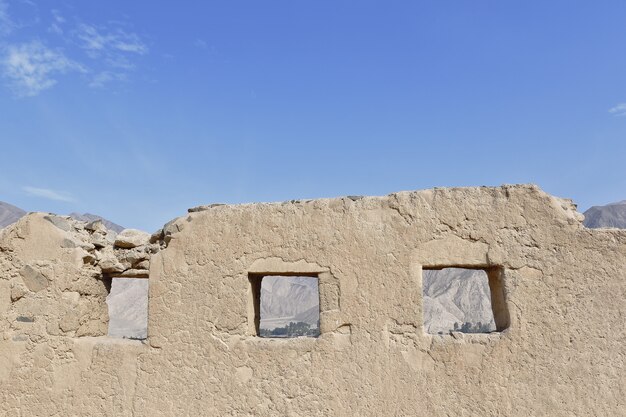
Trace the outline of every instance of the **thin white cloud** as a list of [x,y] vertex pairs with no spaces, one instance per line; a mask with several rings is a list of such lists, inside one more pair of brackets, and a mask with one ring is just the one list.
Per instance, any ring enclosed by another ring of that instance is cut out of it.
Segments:
[[[125,22],[109,22],[105,25],[86,24],[77,19],[67,20],[59,9],[50,9],[45,22],[41,20],[37,9],[33,23],[23,24],[13,20],[9,13],[10,0],[0,0],[0,77],[4,78],[6,85],[19,97],[32,97],[56,85],[63,74],[76,73],[87,74],[81,78],[87,80],[89,87],[102,87],[113,82],[128,81],[130,73],[136,69],[136,59],[140,56],[148,54],[149,48],[139,35],[133,32]],[[26,27],[41,31],[39,36],[16,40],[13,35],[20,35]],[[36,7],[30,0],[18,0]],[[66,49],[59,49],[54,45],[64,45]]]
[[609,113],[613,114],[616,116],[626,116],[626,103],[620,103],[615,106],[610,109],[609,108]]
[[129,58],[125,56],[118,55],[116,56],[110,56],[105,59],[104,63],[113,68],[121,70],[131,70],[135,69],[135,65]]
[[29,43],[8,46],[0,63],[5,77],[10,80],[10,86],[18,96],[35,96],[44,90],[52,87],[57,83],[56,76],[72,71],[86,72],[83,66],[69,59],[60,51],[50,49],[37,40]]
[[128,81],[128,75],[135,67],[134,58],[139,55],[144,55],[148,53],[148,47],[137,34],[118,28],[113,28],[105,26],[98,26],[81,23],[73,34],[77,40],[80,47],[85,50],[88,56],[104,66],[91,79],[89,86],[93,88],[100,88],[114,81]]
[[59,10],[55,9],[54,8],[51,12],[53,17],[56,22],[61,24],[66,22],[66,20],[62,15]]
[[48,28],[48,32],[53,33],[61,36],[64,32],[62,25],[63,26],[66,20],[61,14],[58,10],[54,9],[51,12],[53,20],[51,24],[50,24]]
[[100,34],[95,27],[85,24],[81,24],[78,29],[77,36],[82,43],[81,46],[84,49],[91,51],[99,51],[103,50],[108,42],[108,38]]
[[4,0],[0,0],[0,36],[9,34],[14,28],[14,24],[9,15],[8,10],[8,4]]
[[80,24],[77,31],[77,36],[80,41],[80,46],[84,49],[91,53],[93,57],[103,54],[109,54],[117,52],[138,54],[143,55],[148,52],[148,48],[142,41],[138,35],[134,33],[128,33],[121,29],[96,28],[96,26],[85,24]]
[[127,81],[128,78],[126,74],[108,71],[103,71],[96,74],[92,79],[89,84],[90,87],[95,88],[102,88],[107,84],[114,81]]
[[51,189],[41,188],[28,186],[24,186],[23,190],[30,195],[56,201],[69,202],[75,202],[76,200],[69,193],[56,191]]
[[48,28],[48,32],[53,33],[58,35],[62,35],[64,31],[60,25],[56,23],[52,23]]
[[113,47],[121,51],[126,52],[140,54],[142,55],[147,53],[148,49],[146,45],[141,41],[137,35],[133,34],[125,34],[125,32],[123,37],[114,42]]

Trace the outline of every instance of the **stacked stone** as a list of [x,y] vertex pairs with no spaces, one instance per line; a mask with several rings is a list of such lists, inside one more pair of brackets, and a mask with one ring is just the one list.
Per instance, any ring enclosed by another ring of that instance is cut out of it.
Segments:
[[[151,235],[145,232],[133,229],[125,229],[119,234],[106,228],[102,221],[97,220],[81,226],[83,222],[76,222],[75,230],[83,239],[69,243],[84,250],[83,261],[98,267],[104,276],[110,278],[149,278],[149,258],[160,249],[160,245],[150,243]],[[60,218],[69,221],[70,219]]]
[[103,272],[109,272],[111,277],[128,278],[148,278],[149,274],[150,257],[161,249],[157,243],[150,243],[151,234],[135,229],[125,229],[116,237],[113,247],[113,254],[118,261],[110,267],[113,269],[106,270],[101,266]]
[[63,231],[67,232],[67,236],[60,245],[64,248],[79,248],[82,255],[83,262],[99,269],[104,277],[113,278],[148,278],[150,257],[161,249],[162,241],[159,237],[136,229],[126,229],[118,234],[114,231],[107,229],[101,220],[85,223],[74,219],[68,216],[48,215],[43,217]]

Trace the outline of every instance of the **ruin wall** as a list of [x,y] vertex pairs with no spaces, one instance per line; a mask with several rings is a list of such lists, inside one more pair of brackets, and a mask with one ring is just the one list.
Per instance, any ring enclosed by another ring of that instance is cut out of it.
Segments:
[[[396,193],[382,197],[351,197],[262,204],[201,206],[173,221],[152,237],[149,264],[149,336],[144,342],[105,337],[107,317],[104,301],[108,287],[98,260],[85,257],[91,247],[66,243],[67,233],[39,214],[30,215],[0,234],[0,414],[10,416],[470,416],[626,416],[626,239],[626,230],[586,230],[572,202],[550,196],[532,185],[441,189]],[[430,335],[423,331],[421,276],[424,269],[456,266],[488,270],[498,333]],[[269,274],[311,274],[320,280],[320,338],[269,339],[257,337],[254,277]]]

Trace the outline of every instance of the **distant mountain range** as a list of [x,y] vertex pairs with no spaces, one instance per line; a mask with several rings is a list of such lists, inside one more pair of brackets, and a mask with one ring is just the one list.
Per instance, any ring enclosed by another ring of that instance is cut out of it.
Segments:
[[6,203],[0,201],[0,228],[3,228],[15,222],[27,213],[27,212],[19,208],[10,204]]
[[584,213],[585,216],[584,225],[589,228],[626,228],[626,200],[616,203],[614,203],[603,206],[593,206]]
[[[0,229],[18,221],[23,216],[27,214],[25,210],[4,202],[0,201]],[[112,230],[119,234],[125,228],[100,216],[88,213],[79,214],[81,213],[71,212],[69,216],[77,220],[89,222],[97,220],[101,220],[108,230]]]

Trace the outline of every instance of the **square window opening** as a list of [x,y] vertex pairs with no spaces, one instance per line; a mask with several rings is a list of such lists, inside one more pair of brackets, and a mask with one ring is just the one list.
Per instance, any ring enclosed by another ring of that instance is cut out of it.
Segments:
[[454,267],[424,267],[422,275],[424,329],[429,334],[448,334],[452,332],[473,333],[486,333],[501,332],[509,327],[510,321],[508,309],[505,301],[504,282],[504,270],[500,267],[478,268]]
[[112,278],[110,290],[106,300],[108,306],[109,320],[108,335],[112,337],[139,340],[147,339],[148,308],[148,288],[149,280],[144,278]]
[[258,337],[269,338],[319,337],[320,333],[319,280],[317,275],[303,274],[250,274],[249,279],[251,286],[252,300],[254,308],[254,330]]

